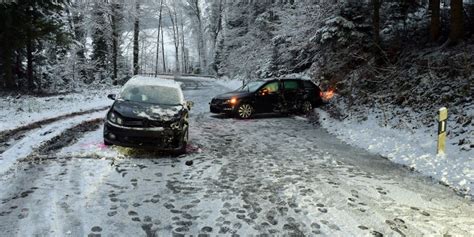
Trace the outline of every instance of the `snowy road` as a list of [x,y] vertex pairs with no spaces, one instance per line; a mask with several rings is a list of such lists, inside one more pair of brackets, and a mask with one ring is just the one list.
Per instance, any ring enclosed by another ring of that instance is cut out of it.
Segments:
[[[189,154],[176,158],[144,151],[102,146],[101,126],[75,133],[68,124],[69,131],[46,146],[39,146],[33,155],[2,176],[0,180],[0,233],[4,236],[164,236],[198,235],[207,236],[236,234],[242,236],[265,234],[271,235],[376,236],[390,236],[451,235],[474,236],[474,202],[459,197],[451,190],[427,178],[422,177],[381,157],[350,147],[301,117],[262,116],[251,120],[235,120],[212,115],[208,111],[208,103],[213,96],[227,90],[211,81],[187,82],[186,97],[196,103],[191,113]],[[34,160],[36,153],[49,158],[41,161]],[[31,136],[45,131],[39,129],[29,132]],[[94,113],[87,121],[96,117]]]

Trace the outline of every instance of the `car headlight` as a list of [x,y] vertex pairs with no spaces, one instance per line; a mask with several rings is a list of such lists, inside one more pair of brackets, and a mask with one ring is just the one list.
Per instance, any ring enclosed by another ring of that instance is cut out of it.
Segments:
[[111,112],[108,117],[109,121],[113,123],[117,123],[118,116],[113,112]]
[[117,120],[117,124],[122,125],[123,123],[123,122],[122,118],[118,117],[117,116],[116,122]]
[[228,100],[227,99],[226,103],[231,105],[235,105],[237,102],[237,98],[232,98]]

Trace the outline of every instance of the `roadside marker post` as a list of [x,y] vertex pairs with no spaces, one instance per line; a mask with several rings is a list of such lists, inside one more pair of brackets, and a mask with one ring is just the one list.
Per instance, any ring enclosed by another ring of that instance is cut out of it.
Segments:
[[448,115],[448,111],[446,107],[443,107],[438,110],[439,115],[438,134],[438,141],[437,150],[437,154],[440,155],[445,154],[446,134],[447,121]]

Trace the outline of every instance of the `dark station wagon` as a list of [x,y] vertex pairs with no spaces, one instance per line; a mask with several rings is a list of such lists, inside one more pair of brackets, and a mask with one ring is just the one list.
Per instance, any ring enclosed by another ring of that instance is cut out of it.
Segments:
[[240,88],[235,91],[219,95],[213,98],[210,104],[210,111],[213,113],[234,115],[242,119],[250,118],[253,114],[264,113],[309,113],[314,107],[319,106],[322,102],[320,89],[316,84],[309,80],[299,79],[271,79],[269,80],[261,80],[253,81]]

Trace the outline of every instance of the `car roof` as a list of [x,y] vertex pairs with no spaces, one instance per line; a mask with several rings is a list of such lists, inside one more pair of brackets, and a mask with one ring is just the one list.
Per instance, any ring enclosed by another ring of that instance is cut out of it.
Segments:
[[310,79],[296,78],[267,78],[263,79],[259,79],[255,81],[269,82],[268,81],[284,80],[292,80],[307,81],[311,81]]
[[180,83],[170,79],[165,79],[157,77],[145,76],[135,76],[133,77],[127,81],[125,85],[130,86],[159,86],[172,88],[181,89]]

